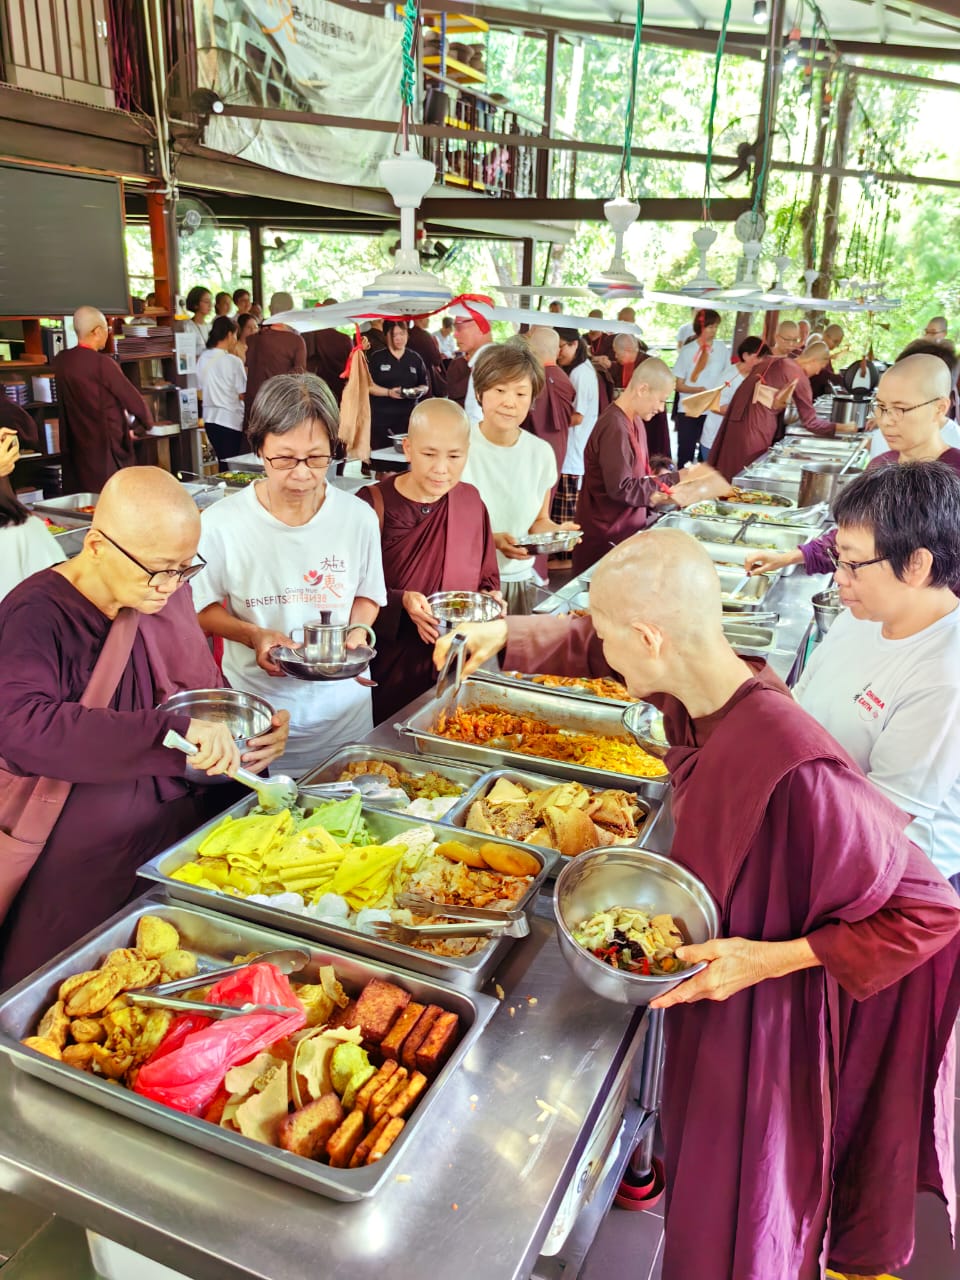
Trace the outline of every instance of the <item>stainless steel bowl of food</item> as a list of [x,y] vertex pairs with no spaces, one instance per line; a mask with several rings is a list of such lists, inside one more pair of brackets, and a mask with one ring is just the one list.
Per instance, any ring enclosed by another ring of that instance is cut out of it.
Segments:
[[655,757],[663,759],[671,747],[666,732],[662,712],[651,704],[644,701],[638,701],[627,707],[624,711],[621,718],[623,726],[632,736],[638,745]]
[[238,746],[245,747],[249,739],[256,737],[265,732],[270,726],[274,711],[270,704],[256,695],[228,688],[185,691],[175,694],[159,705],[158,710],[185,715],[193,719],[225,723],[230,729]]
[[580,540],[582,536],[581,532],[576,530],[558,530],[517,536],[514,540],[517,546],[524,548],[534,555],[565,553],[571,551]]
[[620,1004],[645,1005],[705,968],[703,962],[671,973],[652,972],[648,974],[623,970],[596,955],[573,936],[601,913],[613,913],[616,908],[640,909],[652,920],[658,920],[657,931],[665,929],[662,918],[668,916],[685,943],[702,943],[719,934],[719,912],[710,892],[696,876],[670,859],[643,849],[604,849],[588,851],[565,864],[555,884],[554,901],[559,949],[575,975],[599,996]]
[[402,454],[404,453],[404,443],[408,436],[404,433],[390,436],[394,448],[397,453]]
[[440,622],[441,633],[455,630],[460,623],[493,621],[501,616],[501,606],[496,600],[479,592],[461,591],[436,592],[426,598],[434,617]]
[[844,607],[840,602],[839,593],[834,587],[825,591],[815,594],[812,598],[812,602],[816,626],[820,639],[824,638],[832,624],[843,611]]

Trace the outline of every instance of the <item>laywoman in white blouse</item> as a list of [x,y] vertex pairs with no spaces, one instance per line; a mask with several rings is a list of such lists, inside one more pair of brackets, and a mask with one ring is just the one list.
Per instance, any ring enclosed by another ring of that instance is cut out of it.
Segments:
[[[717,338],[721,317],[716,311],[703,309],[697,312],[693,323],[694,335],[681,350],[673,368],[681,404],[684,396],[721,386],[730,377],[730,353],[726,343]],[[680,410],[676,417],[678,451],[677,462],[679,468],[696,459],[705,417],[690,417]]]

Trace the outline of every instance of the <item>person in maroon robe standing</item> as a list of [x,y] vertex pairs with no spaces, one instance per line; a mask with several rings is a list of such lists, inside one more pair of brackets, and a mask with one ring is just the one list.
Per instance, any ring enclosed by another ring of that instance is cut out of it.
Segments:
[[[306,350],[306,371],[319,377],[328,385],[339,406],[345,386],[343,375],[348,363],[352,346],[351,338],[334,328],[320,328],[306,332],[302,335]],[[335,303],[335,299],[326,299],[319,310]]]
[[[260,331],[249,338],[246,362],[247,372],[247,387],[244,404],[244,431],[248,426],[253,404],[262,385],[272,377],[286,373],[305,373],[307,365],[307,348],[303,337],[288,325],[271,320],[264,321]],[[271,317],[294,309],[292,297],[287,293],[276,293],[271,298]]]
[[460,480],[467,458],[470,434],[465,412],[447,399],[430,399],[413,408],[403,451],[410,464],[409,471],[360,490],[357,496],[374,508],[380,520],[384,572],[388,601],[377,618],[378,654],[371,666],[377,685],[373,692],[374,720],[380,724],[433,685],[432,648],[440,631],[426,598],[438,591],[478,591],[490,594],[502,602],[496,552],[489,516],[476,488]]
[[556,456],[558,475],[561,474],[566,453],[569,429],[581,421],[581,415],[575,411],[575,390],[567,374],[557,364],[560,341],[557,330],[543,326],[533,326],[526,336],[527,345],[543,366],[545,378],[544,390],[534,399],[529,413],[521,426],[549,444]]
[[431,397],[445,397],[447,388],[446,369],[446,361],[441,352],[437,339],[429,330],[430,316],[416,317],[410,325],[408,335],[408,348],[420,356],[427,369]]
[[667,1012],[662,1120],[667,1186],[662,1280],[820,1280],[825,1262],[850,1275],[872,1276],[904,1265],[913,1249],[915,1192],[926,1188],[953,1202],[953,1104],[941,1105],[952,1067],[952,1030],[960,1003],[960,900],[930,861],[903,833],[909,818],[872,787],[837,743],[779,688],[756,678],[723,638],[719,581],[708,557],[685,533],[656,529],[611,552],[591,579],[591,618],[521,618],[468,627],[468,672],[506,646],[504,669],[581,676],[619,675],[634,696],[653,697],[664,710],[675,832],[671,856],[702,879],[721,910],[720,938],[678,949],[679,958],[708,967],[653,1003]]
[[784,408],[792,400],[804,429],[819,434],[832,435],[835,429],[833,424],[815,416],[809,378],[826,366],[830,357],[829,348],[823,342],[813,342],[799,358],[772,356],[757,363],[737,390],[726,411],[724,419],[709,456],[709,464],[731,481],[743,469],[771,447],[777,437]]
[[[137,890],[136,868],[236,798],[232,786],[199,787],[185,781],[186,756],[161,745],[166,731],[174,728],[200,749],[190,764],[212,774],[231,773],[242,760],[226,725],[156,711],[156,704],[176,690],[221,684],[186,591],[176,595],[179,585],[204,567],[195,559],[200,530],[199,512],[175,478],[156,468],[133,467],[116,474],[104,487],[83,550],[76,558],[31,576],[0,602],[0,714],[3,761],[12,773],[63,779],[73,784],[61,815],[0,926],[0,989],[17,981],[118,910]],[[122,608],[137,612],[140,624],[114,697],[106,708],[84,708],[79,704],[114,619]],[[284,711],[242,757],[248,768],[260,770],[284,751],[289,716]]]
[[64,491],[68,493],[90,492],[99,494],[110,475],[135,463],[134,447],[126,412],[148,429],[154,425],[152,415],[143,398],[112,358],[102,353],[111,333],[105,317],[96,308],[84,306],[78,309],[72,318],[79,345],[60,352],[52,362],[61,408],[61,447],[64,457],[63,469]]

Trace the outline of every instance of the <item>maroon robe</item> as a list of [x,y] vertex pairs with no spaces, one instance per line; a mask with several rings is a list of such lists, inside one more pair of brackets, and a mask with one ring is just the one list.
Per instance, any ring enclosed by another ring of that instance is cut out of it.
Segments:
[[584,474],[577,505],[577,519],[584,536],[573,552],[573,570],[576,575],[598,561],[615,545],[654,522],[658,515],[649,505],[649,498],[658,491],[656,478],[650,477],[646,433],[643,422],[631,421],[615,403],[600,414],[584,449]]
[[169,635],[180,647],[167,659],[170,670],[158,680],[151,666],[151,651],[168,644],[153,618],[144,617],[124,673],[109,708],[89,710],[78,705],[110,627],[110,620],[52,568],[29,577],[0,603],[0,646],[6,658],[0,669],[0,716],[3,758],[12,770],[70,780],[75,784],[51,836],[17,896],[0,931],[0,989],[19,980],[116,911],[138,891],[136,869],[231,800],[232,786],[190,788],[184,780],[185,756],[160,744],[169,727],[185,733],[190,717],[153,711],[156,702],[175,688],[179,678],[220,683],[195,618],[190,620],[191,596],[178,591],[165,608],[179,610]]
[[298,333],[268,323],[248,339],[246,364],[247,374],[243,427],[247,429],[253,404],[262,385],[271,378],[280,374],[305,372],[307,367],[307,350],[303,337]]
[[[929,1188],[952,1200],[952,1099],[943,1107],[941,1072],[960,1001],[960,902],[929,860],[902,832],[909,819],[878,793],[824,730],[792,702],[749,679],[718,713],[692,723],[676,699],[665,709],[668,736],[678,744],[668,755],[676,833],[671,855],[702,878],[721,907],[722,935],[777,940],[806,936],[823,966],[759,984],[721,1003],[705,1001],[668,1010],[663,1120],[669,1193],[662,1280],[768,1280],[815,1280],[829,1230],[829,1260],[838,1270],[872,1274],[903,1265],[912,1253],[915,1191]],[[611,674],[589,619],[511,619],[505,669],[596,676]]]
[[427,330],[413,324],[408,331],[408,347],[419,355],[423,361],[427,371],[431,395],[435,397],[445,397],[447,392],[446,362],[440,350],[436,337]]
[[566,372],[554,363],[544,367],[545,379],[544,390],[534,401],[522,427],[550,445],[556,457],[558,475],[563,474],[563,465],[566,455],[567,439],[575,406],[576,392]]
[[339,404],[345,387],[345,381],[342,376],[347,365],[353,344],[350,337],[331,327],[307,332],[303,336],[306,352],[306,371],[319,377],[325,381]]
[[66,493],[85,492],[99,493],[111,475],[136,461],[133,443],[124,410],[147,427],[155,425],[152,416],[142,397],[112,357],[86,346],[79,345],[59,353],[51,363],[61,408],[61,448],[64,455],[64,489]]
[[463,407],[470,381],[472,371],[467,358],[460,354],[455,357],[447,367],[446,376],[446,396]]
[[[428,506],[406,499],[395,487],[396,476],[388,476],[376,486],[383,498],[384,514],[381,536],[387,603],[377,617],[378,654],[372,665],[372,675],[379,685],[373,692],[375,722],[380,723],[434,684],[433,647],[423,641],[401,602],[405,591],[415,591],[427,596],[441,590],[494,591],[501,585],[489,516],[478,491],[469,483],[461,482],[439,501]],[[375,509],[371,487],[360,489],[357,496]]]
[[774,410],[754,401],[755,388],[759,382],[780,391],[796,380],[793,401],[803,427],[814,433],[831,435],[834,431],[833,424],[817,418],[814,410],[809,379],[797,362],[789,357],[770,357],[757,363],[737,390],[728,407],[708,460],[710,464],[730,481],[751,462],[769,449],[777,437],[780,414]]
[[[668,458],[672,458],[668,416],[665,411],[660,411],[645,423],[649,457],[660,456]],[[649,353],[640,350],[637,364],[649,358]]]
[[38,424],[26,411],[2,395],[0,399],[0,429],[10,429],[16,431],[19,438],[21,450],[34,451],[39,449],[39,439]]

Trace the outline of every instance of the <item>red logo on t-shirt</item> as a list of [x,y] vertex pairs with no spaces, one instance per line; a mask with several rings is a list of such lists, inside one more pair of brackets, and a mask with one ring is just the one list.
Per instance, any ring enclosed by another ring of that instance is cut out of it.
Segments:
[[322,575],[316,570],[311,570],[304,574],[303,577],[306,584],[314,586],[320,582]]
[[867,721],[875,721],[879,719],[881,713],[885,708],[885,703],[868,684],[858,693],[854,696],[854,700],[858,707],[861,718]]

